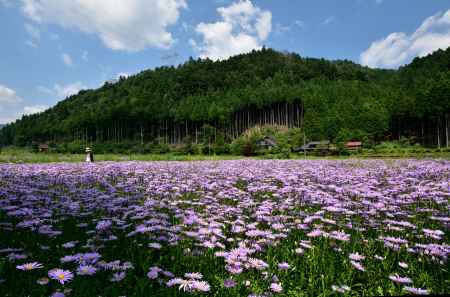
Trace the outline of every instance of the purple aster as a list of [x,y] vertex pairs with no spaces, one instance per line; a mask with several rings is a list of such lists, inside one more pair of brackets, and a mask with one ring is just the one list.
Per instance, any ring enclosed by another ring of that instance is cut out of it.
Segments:
[[412,282],[411,278],[399,276],[398,274],[392,274],[394,275],[390,275],[389,278],[391,280],[394,282],[401,284],[411,284]]
[[122,271],[120,272],[114,273],[111,279],[109,280],[113,282],[118,282],[122,280],[126,277],[126,272]]
[[226,288],[230,288],[235,287],[237,283],[232,279],[225,279],[224,282],[224,287]]
[[181,285],[184,281],[183,279],[179,278],[172,278],[174,279],[170,279],[167,283],[167,286],[170,287],[174,286],[175,285]]
[[53,269],[48,272],[48,276],[52,279],[56,280],[60,283],[63,284],[72,280],[74,276],[73,273],[67,270],[57,269]]
[[80,265],[77,270],[77,274],[80,275],[92,275],[96,273],[97,271],[97,270],[94,266],[90,265]]
[[192,281],[191,281],[189,286],[192,291],[205,292],[211,291],[210,290],[210,285],[205,281],[194,280]]
[[337,240],[342,241],[349,241],[350,239],[350,235],[345,233],[346,232],[337,231],[333,231],[330,233],[330,237]]
[[107,230],[112,226],[112,222],[109,220],[101,220],[103,221],[99,221],[96,226],[96,230],[100,231],[104,231]]
[[30,262],[32,263],[28,263],[21,265],[16,266],[17,269],[25,271],[29,271],[31,270],[43,268],[43,265],[37,262]]
[[283,291],[283,290],[282,286],[278,283],[271,283],[270,287],[271,291],[276,292],[274,293],[279,293]]
[[364,272],[365,270],[365,269],[361,263],[356,261],[350,261],[353,267],[356,268],[356,269]]
[[365,256],[361,255],[358,253],[351,253],[349,256],[350,259],[356,261],[360,261],[365,259]]
[[194,273],[185,273],[184,276],[189,279],[202,279],[203,277],[203,275],[202,274],[197,272],[192,272]]
[[151,267],[148,273],[147,272],[147,277],[150,279],[157,279],[159,274],[162,270],[161,268],[154,266],[156,267]]
[[284,262],[278,264],[278,269],[283,270],[288,270],[290,266],[288,263]]
[[263,270],[269,267],[269,265],[265,262],[262,260],[254,258],[249,258],[248,262],[250,267],[259,270]]
[[428,295],[429,293],[429,291],[425,289],[412,287],[405,286],[403,289],[409,293],[417,295]]

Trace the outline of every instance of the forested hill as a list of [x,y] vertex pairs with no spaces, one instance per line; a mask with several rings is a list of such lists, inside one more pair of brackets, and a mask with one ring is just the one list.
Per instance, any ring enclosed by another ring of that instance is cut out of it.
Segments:
[[267,49],[236,56],[224,61],[198,60],[191,59],[178,67],[163,67],[145,71],[112,84],[108,83],[96,90],[84,90],[60,102],[55,106],[42,113],[26,116],[0,130],[0,145],[28,145],[33,142],[61,142],[80,141],[91,142],[133,140],[144,142],[160,138],[171,143],[179,141],[186,137],[196,137],[204,131],[205,125],[214,129],[226,139],[231,139],[253,124],[285,124],[290,127],[302,127],[310,139],[334,139],[341,130],[361,130],[372,138],[395,137],[403,133],[420,133],[424,139],[435,130],[439,137],[448,125],[445,119],[450,109],[450,48],[445,51],[440,50],[424,58],[416,58],[411,64],[396,70],[369,69],[349,61],[329,61],[322,59],[304,58],[292,53],[283,53]]

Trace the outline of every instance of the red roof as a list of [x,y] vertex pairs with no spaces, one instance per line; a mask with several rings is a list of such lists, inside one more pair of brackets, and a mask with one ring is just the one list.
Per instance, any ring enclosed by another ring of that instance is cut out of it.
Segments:
[[353,141],[351,142],[347,142],[346,145],[348,147],[358,147],[362,146],[362,142],[357,141]]

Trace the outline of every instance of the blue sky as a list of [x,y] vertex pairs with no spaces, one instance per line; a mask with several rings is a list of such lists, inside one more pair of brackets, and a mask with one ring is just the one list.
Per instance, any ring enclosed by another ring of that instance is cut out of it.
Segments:
[[272,0],[88,0],[0,0],[0,123],[10,122],[25,114],[41,111],[83,88],[97,88],[107,80],[163,65],[182,63],[190,57],[207,57],[216,60],[264,46],[298,53],[303,56],[333,59],[347,59],[373,67],[394,68],[409,62],[416,56],[423,56],[437,49],[450,46],[450,2],[446,0],[319,0],[312,1]]

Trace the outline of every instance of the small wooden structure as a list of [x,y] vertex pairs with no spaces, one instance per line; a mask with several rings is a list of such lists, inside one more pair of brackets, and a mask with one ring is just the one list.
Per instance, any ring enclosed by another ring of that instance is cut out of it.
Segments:
[[271,150],[276,147],[278,146],[278,145],[277,141],[273,138],[269,136],[267,136],[257,142],[258,147],[269,150]]
[[94,161],[93,153],[91,149],[88,146],[85,151],[86,153],[86,159],[85,161],[89,163],[93,163]]
[[357,150],[362,148],[362,142],[358,141],[350,141],[345,144],[346,149],[349,150]]
[[49,150],[49,145],[47,144],[39,144],[38,149],[39,152],[48,152]]

